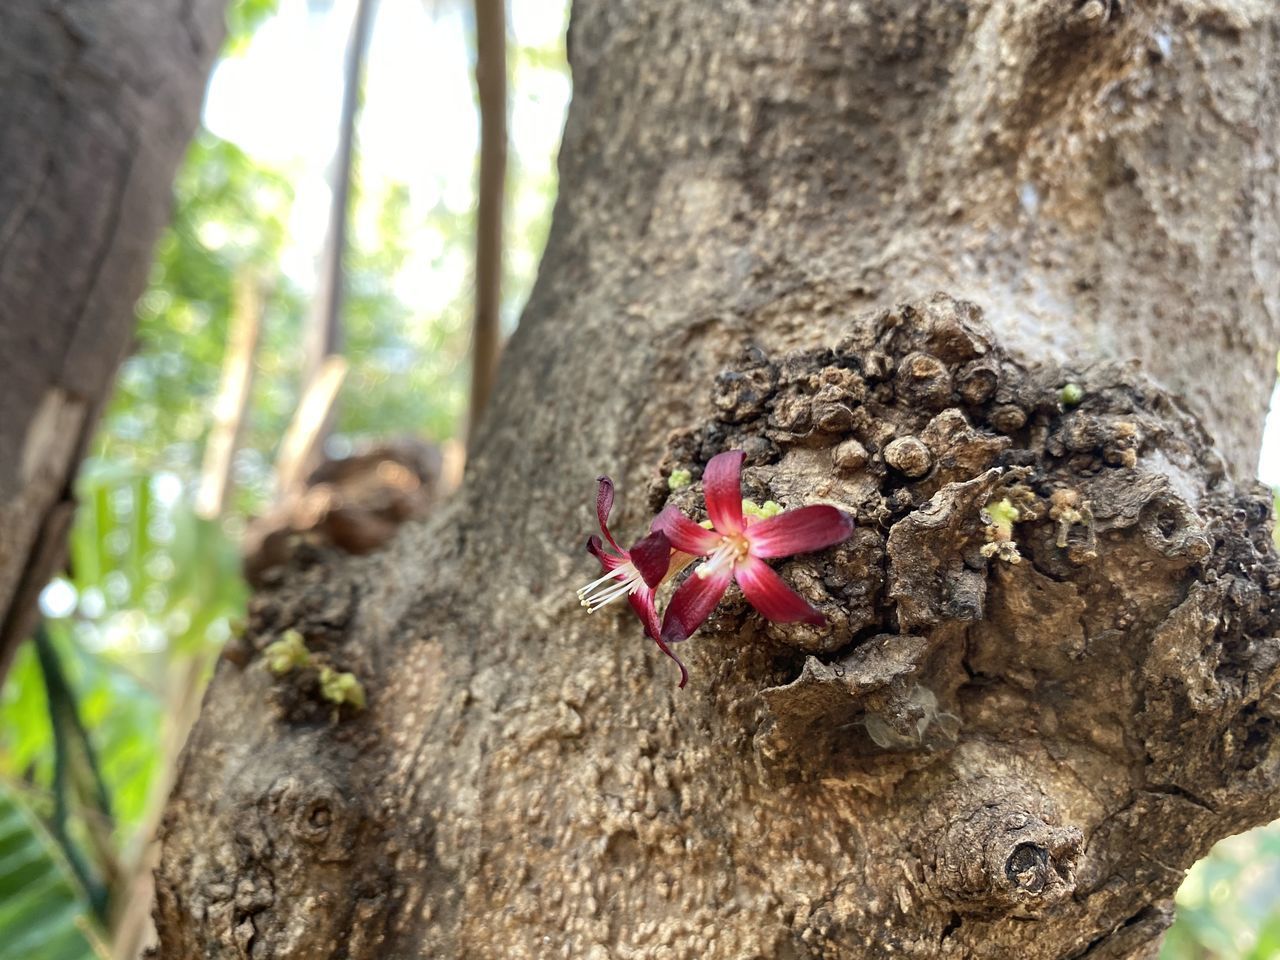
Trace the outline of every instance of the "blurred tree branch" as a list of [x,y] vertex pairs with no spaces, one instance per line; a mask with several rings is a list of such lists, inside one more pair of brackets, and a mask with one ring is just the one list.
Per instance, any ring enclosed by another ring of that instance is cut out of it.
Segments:
[[495,382],[500,344],[500,307],[501,303],[503,216],[507,167],[507,104],[506,25],[504,0],[475,0],[476,58],[476,75],[481,127],[479,190],[476,227],[474,330],[468,442],[473,438]]
[[263,283],[254,270],[246,267],[239,272],[235,280],[233,311],[220,387],[213,409],[213,424],[207,444],[195,505],[196,514],[213,520],[221,514],[231,485],[234,454],[245,423],[252,388],[255,359],[259,342],[264,304]]
[[[81,718],[76,695],[66,676],[46,626],[42,623],[35,629],[34,640],[46,693],[50,725],[54,740],[54,777],[52,787],[53,810],[49,824],[50,833],[57,841],[99,920],[106,923],[112,885],[119,875],[119,866],[110,843],[111,802],[91,740]],[[79,847],[72,839],[68,828],[74,799],[85,804],[84,818],[102,876],[98,878],[89,868]]]
[[[343,95],[339,125],[339,137],[331,174],[332,192],[328,224],[307,337],[307,352],[304,382],[307,390],[321,375],[328,359],[341,353],[343,340],[343,309],[346,283],[345,262],[347,253],[356,132],[365,62],[376,0],[359,0],[347,47]],[[333,414],[330,410],[314,436],[313,445],[304,452],[303,468],[315,467],[321,457],[323,445],[332,424]]]

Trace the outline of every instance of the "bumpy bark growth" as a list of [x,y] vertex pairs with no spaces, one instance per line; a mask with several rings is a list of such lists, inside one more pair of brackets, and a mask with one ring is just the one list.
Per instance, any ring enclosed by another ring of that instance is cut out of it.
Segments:
[[31,633],[38,593],[61,566],[73,507],[70,486],[135,327],[133,307],[145,284],[153,245],[168,217],[171,181],[197,123],[204,82],[223,37],[225,0],[106,0],[87,4],[52,0],[6,0],[0,7],[0,412],[0,680],[17,645]]
[[[828,616],[828,628],[762,622],[743,602],[723,608],[699,641],[719,664],[713,693],[735,739],[752,742],[761,784],[780,790],[818,783],[821,797],[836,783],[856,796],[860,855],[850,851],[847,874],[797,912],[793,933],[818,956],[911,955],[1009,956],[1049,939],[1064,957],[1085,951],[1098,919],[1141,941],[1169,920],[1152,902],[1170,896],[1184,866],[1218,836],[1277,815],[1277,760],[1269,750],[1280,711],[1280,622],[1267,597],[1280,583],[1280,567],[1266,532],[1267,491],[1237,489],[1198,424],[1161,390],[1122,368],[1023,367],[1003,352],[973,306],[940,297],[873,315],[832,348],[796,351],[774,360],[754,350],[717,380],[714,421],[676,436],[664,467],[694,473],[721,448],[748,448],[747,492],[786,503],[832,502],[858,517],[860,532],[840,548],[782,564],[781,573]],[[1106,884],[1125,876],[1127,892],[1100,911]],[[673,498],[696,514],[701,496],[694,485]]]
[[[1280,647],[1267,593],[1278,585],[1265,491],[1245,482],[1271,373],[1276,328],[1255,280],[1273,265],[1274,138],[1275,11],[1240,3],[699,3],[577,3],[570,42],[576,89],[562,156],[562,191],[549,251],[462,492],[427,525],[405,527],[385,555],[359,559],[308,548],[255,600],[247,631],[220,666],[167,815],[156,915],[163,957],[1055,957],[1152,957],[1183,870],[1217,838],[1277,814]],[[829,628],[766,624],[733,596],[682,651],[693,675],[687,690],[627,613],[582,615],[571,588],[595,575],[580,545],[592,526],[592,478],[610,471],[626,499],[615,526],[636,535],[664,501],[699,510],[701,468],[731,446],[747,451],[746,494],[790,505],[829,501],[855,514],[860,527],[846,544],[779,564],[782,574],[829,616]],[[1215,202],[1189,189],[1179,156],[1217,156]],[[363,710],[334,683],[345,673],[362,684]],[[696,482],[671,492],[676,469]]]

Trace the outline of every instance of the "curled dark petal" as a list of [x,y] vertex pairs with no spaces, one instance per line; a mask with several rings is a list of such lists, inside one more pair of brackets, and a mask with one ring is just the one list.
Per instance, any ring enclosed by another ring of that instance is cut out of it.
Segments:
[[601,530],[607,540],[619,553],[623,552],[614,539],[609,530],[607,522],[614,502],[614,486],[612,481],[607,475],[602,475],[597,478],[598,486],[596,504],[598,519]]
[[661,637],[654,637],[655,642],[665,655],[669,657],[677,666],[680,670],[681,676],[678,684],[678,688],[683,689],[687,683],[688,677],[688,671],[680,659]]
[[647,636],[658,642],[661,626],[653,591],[647,588],[634,591],[628,595],[627,599],[633,611],[641,622]]
[[612,570],[626,562],[625,556],[617,556],[605,550],[599,537],[594,535],[588,538],[586,545],[587,552],[597,559],[606,571]]
[[656,531],[634,543],[629,552],[630,560],[650,588],[657,587],[666,575],[670,565],[671,543],[663,531]]

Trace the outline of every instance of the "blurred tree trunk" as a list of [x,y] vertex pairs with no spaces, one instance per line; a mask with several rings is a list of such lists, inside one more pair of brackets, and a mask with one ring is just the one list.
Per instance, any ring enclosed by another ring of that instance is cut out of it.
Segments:
[[42,0],[8,0],[0,6],[0,411],[0,679],[18,645],[31,631],[38,592],[63,563],[65,537],[73,509],[71,485],[132,336],[135,301],[145,287],[154,242],[169,217],[171,181],[197,122],[205,80],[223,38],[225,0],[118,0],[73,4]]
[[[1274,817],[1280,809],[1280,645],[1269,593],[1280,586],[1266,493],[1251,480],[1280,328],[1277,133],[1280,21],[1273,5],[1242,0],[707,2],[581,0],[569,34],[575,91],[560,158],[561,192],[545,260],[457,497],[427,524],[406,526],[386,554],[354,559],[306,548],[253,602],[246,633],[227,650],[187,748],[164,826],[156,912],[162,957],[606,958],[1154,957],[1183,871],[1218,838]],[[593,477],[611,472],[623,497],[613,526],[629,542],[668,498],[697,516],[702,465],[733,446],[747,451],[746,492],[790,505],[832,501],[858,516],[847,544],[778,566],[828,616],[829,628],[765,624],[734,596],[682,650],[693,676],[686,690],[625,609],[585,617],[572,591],[596,573],[580,545],[594,526]],[[345,702],[334,671],[361,681],[368,707]],[[671,494],[674,469],[695,481]]]

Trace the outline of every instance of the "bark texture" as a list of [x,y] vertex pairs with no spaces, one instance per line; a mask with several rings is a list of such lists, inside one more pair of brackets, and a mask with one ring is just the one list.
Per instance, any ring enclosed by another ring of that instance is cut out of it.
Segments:
[[223,37],[225,0],[103,0],[99,2],[8,0],[0,6],[0,417],[0,678],[17,646],[30,632],[37,594],[62,564],[64,539],[72,511],[70,484],[132,335],[134,302],[144,288],[154,242],[169,216],[169,185],[196,125],[205,79]]
[[[1154,957],[1181,874],[1215,839],[1277,815],[1280,645],[1268,595],[1278,584],[1266,493],[1250,481],[1276,343],[1276,10],[1262,2],[708,2],[582,0],[569,33],[576,91],[561,156],[562,189],[547,255],[460,494],[427,524],[406,526],[386,554],[360,559],[301,548],[254,600],[247,629],[218,668],[166,817],[156,913],[162,957],[571,957],[575,958]],[[732,446],[748,451],[747,493],[791,505],[834,502],[859,520],[847,544],[780,564],[781,573],[827,613],[830,628],[769,625],[733,597],[682,650],[693,675],[687,690],[626,611],[585,617],[571,589],[596,575],[580,546],[594,525],[592,478],[609,471],[625,497],[614,527],[637,537],[664,501],[699,510],[702,465]],[[308,665],[275,671],[260,652],[295,629],[310,652]],[[335,695],[332,677],[347,671],[363,683],[364,710]],[[671,493],[672,470],[689,470],[695,483]]]

